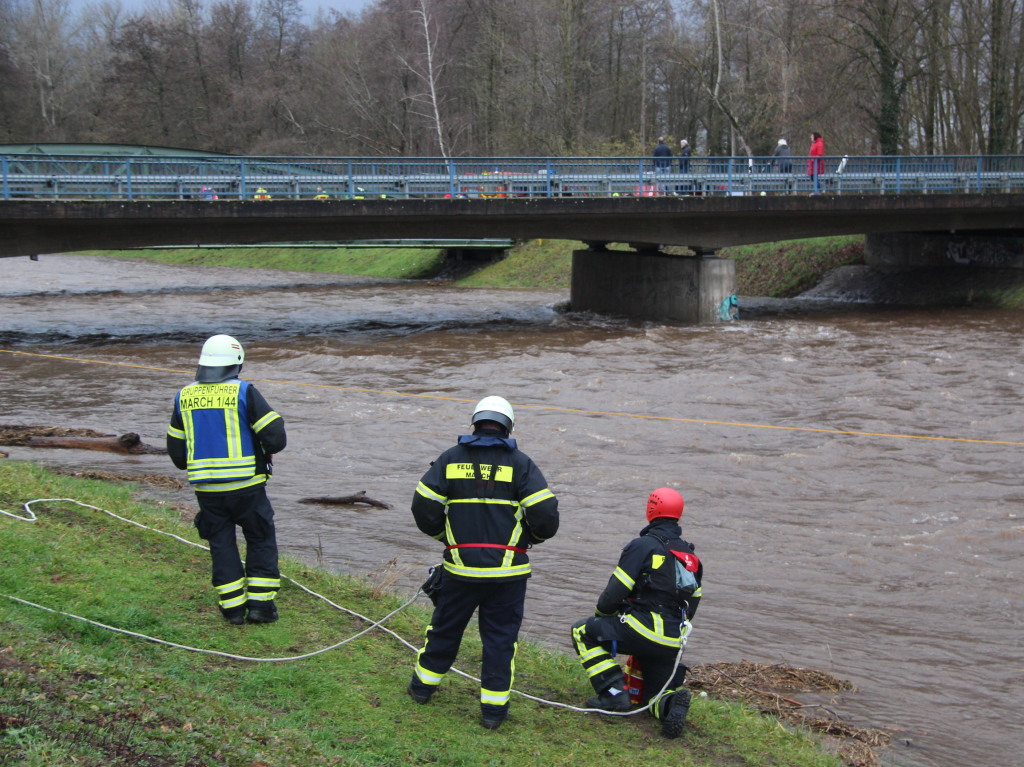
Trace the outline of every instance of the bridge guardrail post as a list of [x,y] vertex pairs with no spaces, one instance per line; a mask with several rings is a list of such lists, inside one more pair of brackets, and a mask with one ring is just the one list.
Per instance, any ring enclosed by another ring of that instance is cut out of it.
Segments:
[[7,156],[5,155],[0,156],[0,175],[2,175],[2,191],[3,199],[8,200],[11,196],[8,173],[9,169]]
[[239,197],[241,200],[245,200],[247,196],[246,169],[246,164],[244,159],[240,159],[239,170]]
[[132,163],[131,158],[126,158],[125,166],[126,188],[126,196],[129,201],[134,201],[134,193],[132,181]]

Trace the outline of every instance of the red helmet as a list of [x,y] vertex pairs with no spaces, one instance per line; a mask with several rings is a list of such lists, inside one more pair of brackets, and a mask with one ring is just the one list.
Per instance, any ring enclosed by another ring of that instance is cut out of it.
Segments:
[[684,507],[684,500],[679,492],[671,488],[662,487],[651,493],[647,502],[646,517],[649,523],[656,518],[663,517],[678,519],[682,516]]

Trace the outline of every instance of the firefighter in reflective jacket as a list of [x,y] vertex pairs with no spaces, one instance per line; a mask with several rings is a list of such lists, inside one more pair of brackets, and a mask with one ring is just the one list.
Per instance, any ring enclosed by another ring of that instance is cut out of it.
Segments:
[[532,573],[527,549],[552,537],[559,527],[557,501],[540,470],[509,436],[514,426],[514,411],[504,398],[492,396],[482,399],[472,413],[473,434],[460,436],[456,445],[444,451],[418,483],[411,506],[417,528],[445,544],[441,586],[423,647],[419,652],[408,691],[417,703],[428,703],[455,659],[466,627],[476,608],[483,647],[480,700],[483,726],[495,730],[507,718],[519,629],[523,618],[526,581]]
[[595,617],[580,621],[572,627],[572,639],[580,660],[597,695],[587,700],[587,707],[616,712],[629,711],[631,703],[623,671],[614,659],[616,653],[631,655],[642,671],[642,690],[640,701],[646,706],[672,678],[664,693],[654,703],[650,711],[662,724],[662,735],[673,739],[681,734],[689,707],[690,692],[682,686],[687,668],[677,664],[678,654],[687,637],[692,619],[701,597],[702,566],[695,554],[693,545],[681,539],[680,519],[684,504],[682,496],[672,488],[659,488],[649,495],[646,513],[649,524],[622,551],[619,561],[598,601]]
[[[223,616],[232,624],[273,622],[279,619],[274,599],[281,585],[273,510],[264,488],[271,471],[271,455],[286,448],[286,433],[282,417],[273,411],[253,385],[238,379],[245,353],[237,340],[227,335],[215,335],[204,342],[195,381],[177,393],[167,435],[167,451],[176,467],[186,470],[200,506],[194,522],[201,537],[209,542],[212,561],[212,580]],[[236,543],[235,525],[241,527],[247,546],[244,567]]]

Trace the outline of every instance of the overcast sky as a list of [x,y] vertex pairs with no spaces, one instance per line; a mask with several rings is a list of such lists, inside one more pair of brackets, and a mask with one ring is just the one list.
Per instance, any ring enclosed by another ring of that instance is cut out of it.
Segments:
[[[327,10],[333,9],[342,12],[357,12],[370,4],[371,0],[299,0],[310,20],[320,9]],[[160,5],[162,0],[121,0],[121,5],[127,10],[139,10],[155,4]],[[83,7],[90,4],[93,0],[72,0],[73,7]],[[209,6],[209,0],[203,4]]]
[[341,12],[357,12],[369,4],[371,0],[299,0],[309,16],[314,16],[319,9],[327,10],[332,9]]

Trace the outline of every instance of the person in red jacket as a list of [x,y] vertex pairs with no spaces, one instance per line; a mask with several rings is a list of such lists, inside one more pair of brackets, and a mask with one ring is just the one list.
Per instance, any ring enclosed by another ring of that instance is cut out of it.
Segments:
[[819,194],[821,190],[820,181],[820,177],[825,171],[825,163],[824,159],[825,147],[822,135],[817,132],[811,132],[811,145],[808,153],[809,157],[807,167],[807,175],[812,178],[813,186],[813,194]]

